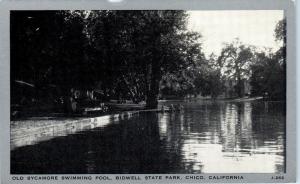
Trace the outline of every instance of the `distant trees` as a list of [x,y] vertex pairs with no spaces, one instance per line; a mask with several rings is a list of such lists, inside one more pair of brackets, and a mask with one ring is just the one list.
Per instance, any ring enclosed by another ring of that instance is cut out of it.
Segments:
[[[282,43],[282,46],[278,50],[274,52],[270,50],[259,50],[252,46],[248,46],[243,44],[237,40],[231,43],[225,45],[221,52],[220,56],[216,59],[221,72],[223,81],[224,82],[232,80],[236,82],[233,90],[239,98],[245,96],[244,87],[245,81],[249,83],[251,87],[251,96],[263,96],[269,99],[275,99],[284,100],[286,97],[286,21],[283,19],[277,23],[275,30],[275,40]],[[222,89],[229,88],[224,85]],[[199,86],[206,86],[202,84]]]
[[161,84],[161,94],[166,97],[174,98],[183,98],[187,96],[194,97],[198,95],[205,96],[209,96],[213,98],[217,98],[221,94],[224,92],[224,84],[223,77],[221,73],[221,69],[218,64],[214,55],[213,55],[207,60],[203,54],[199,54],[193,65],[181,70],[181,72],[174,73],[172,74],[168,73],[164,75]]
[[221,67],[218,63],[217,61],[217,57],[213,54],[211,54],[209,58],[197,64],[194,85],[195,83],[195,91],[197,94],[201,94],[203,96],[211,96],[212,98],[216,98],[224,92],[224,79],[221,72]]
[[263,53],[257,53],[256,56],[256,63],[252,65],[251,69],[252,69],[251,81],[250,83],[252,87],[252,95],[255,96],[263,96],[270,99],[285,99],[286,95],[286,70],[284,64],[280,62],[280,60],[276,54],[268,54],[261,52]]
[[271,52],[257,52],[255,56],[255,61],[251,67],[252,74],[250,79],[250,83],[252,87],[252,96],[263,96],[270,99],[275,99],[284,100],[286,97],[286,25],[285,18],[277,23],[275,30],[275,39],[283,44],[275,53]]
[[250,69],[249,66],[250,66],[253,59],[253,52],[251,47],[249,46],[244,45],[237,40],[229,44],[226,44],[224,48],[223,48],[219,57],[218,56],[218,61],[219,65],[223,68],[223,73],[226,77],[228,79],[232,79],[236,81],[236,85],[234,87],[238,97],[242,97],[244,94],[243,89],[244,87],[243,80],[249,78],[250,73]]
[[256,54],[256,62],[252,65],[251,69],[252,69],[251,81],[250,83],[252,87],[252,95],[255,96],[263,96],[267,98],[274,99],[284,99],[285,97],[285,78],[286,78],[283,65],[278,60],[277,56],[272,53],[267,54],[263,52]]
[[[212,55],[208,58],[199,54],[194,63],[193,67],[186,68],[179,73],[169,74],[163,77],[162,84],[162,94],[178,97],[184,97],[188,95],[196,95],[209,96],[215,98],[226,92],[230,92],[227,97],[243,97],[251,90],[251,96],[262,96],[268,99],[275,99],[284,100],[286,97],[286,21],[281,19],[276,26],[275,31],[275,39],[279,42],[283,43],[282,47],[275,52],[268,50],[260,50],[252,46],[246,45],[242,43],[237,39],[230,43],[226,43],[219,56]],[[228,84],[233,84],[232,86]]]

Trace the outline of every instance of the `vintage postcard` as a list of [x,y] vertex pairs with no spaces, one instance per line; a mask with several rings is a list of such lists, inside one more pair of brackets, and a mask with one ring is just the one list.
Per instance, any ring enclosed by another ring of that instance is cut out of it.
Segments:
[[188,1],[184,3],[177,1],[155,2],[121,1],[86,2],[68,1],[3,1],[1,9],[1,105],[1,133],[3,137],[1,141],[2,183],[190,183],[237,183],[258,182],[277,183],[296,182],[296,160],[295,65],[295,39],[294,2],[277,0],[220,2],[216,1]]

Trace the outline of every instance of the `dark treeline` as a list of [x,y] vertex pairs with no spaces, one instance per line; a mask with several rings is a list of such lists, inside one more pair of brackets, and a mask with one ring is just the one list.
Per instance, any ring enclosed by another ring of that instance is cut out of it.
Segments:
[[200,46],[198,42],[199,34],[191,33],[186,30],[186,22],[187,14],[183,11],[93,11],[89,12],[83,11],[68,11],[24,12],[12,12],[11,22],[12,38],[12,80],[17,79],[40,85],[53,84],[59,88],[63,96],[67,97],[71,88],[84,89],[101,89],[104,97],[111,99],[121,98],[130,99],[136,102],[144,100],[149,108],[156,107],[159,90],[159,84],[164,74],[176,74],[194,63],[195,58],[201,57]]
[[[212,54],[208,59],[201,50],[200,34],[188,31],[186,27],[188,15],[185,11],[168,11],[11,11],[11,89],[12,103],[26,103],[34,98],[42,98],[49,101],[66,101],[74,90],[89,91],[96,91],[103,102],[113,99],[127,99],[137,103],[145,100],[147,108],[156,108],[159,98],[170,97],[179,98],[198,95],[215,97],[224,94],[228,97],[241,97],[245,95],[245,80],[252,85],[251,95],[262,96],[273,99],[285,99],[285,45],[275,53],[262,51],[258,52],[252,47],[244,45],[238,41],[225,45],[219,57]],[[285,43],[285,21],[280,21],[277,26],[275,32],[276,39]],[[34,87],[35,91],[18,90],[15,86],[16,80],[20,84]]]

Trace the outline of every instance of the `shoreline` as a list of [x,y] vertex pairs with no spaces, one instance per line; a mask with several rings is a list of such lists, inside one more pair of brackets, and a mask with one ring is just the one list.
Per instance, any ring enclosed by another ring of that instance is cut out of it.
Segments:
[[[19,147],[24,146],[32,145],[42,141],[44,141],[55,138],[60,136],[64,136],[78,132],[90,129],[99,127],[103,127],[111,123],[117,122],[121,120],[125,120],[141,113],[150,112],[160,113],[169,112],[179,112],[181,111],[167,109],[163,111],[159,108],[155,109],[141,109],[118,111],[111,112],[108,114],[96,114],[93,116],[74,116],[70,117],[62,116],[51,116],[33,117],[22,119],[11,120],[10,124],[11,146],[12,150]],[[246,99],[222,100],[224,102],[239,102],[259,100],[262,98],[248,98]]]
[[[145,108],[145,104],[119,104],[107,103],[110,105],[114,105],[114,110],[107,112],[95,112],[91,111],[92,113],[85,114],[81,113],[67,114],[69,113],[42,113],[34,115],[24,116],[23,116],[16,118],[11,118],[11,121],[16,121],[37,120],[60,120],[69,119],[92,118],[104,116],[108,115],[112,115],[129,112],[136,111],[146,112],[147,111],[161,111],[161,104],[158,105],[158,108],[154,109],[147,109]],[[286,102],[283,100],[266,100],[262,97],[245,97],[243,98],[221,98],[213,99],[209,98],[203,99],[198,98],[182,99],[162,100],[158,100],[159,103],[172,102],[178,102],[199,101],[205,101],[226,102],[241,102],[254,101],[259,100],[269,102]],[[167,111],[169,110],[164,110]]]
[[95,117],[82,117],[76,118],[54,119],[32,119],[12,121],[11,122],[10,130],[11,150],[13,150],[20,147],[33,145],[40,142],[49,140],[57,137],[64,136],[78,132],[108,125],[108,124],[127,119],[145,111],[130,111],[106,115]]

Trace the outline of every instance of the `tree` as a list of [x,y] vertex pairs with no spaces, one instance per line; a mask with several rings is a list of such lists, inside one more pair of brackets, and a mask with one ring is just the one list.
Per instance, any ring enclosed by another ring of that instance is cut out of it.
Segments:
[[238,97],[242,97],[244,92],[243,91],[244,85],[243,80],[247,79],[250,75],[249,70],[250,63],[252,62],[253,56],[253,52],[251,47],[249,46],[244,45],[238,40],[237,40],[232,43],[224,45],[226,46],[222,49],[220,56],[218,57],[218,61],[219,65],[223,68],[223,75],[225,75],[227,79],[231,80],[231,79],[235,81],[236,82],[235,89],[236,94],[237,92]]
[[261,53],[256,53],[256,62],[251,66],[252,74],[250,79],[250,83],[252,87],[252,95],[255,96],[263,96],[270,99],[284,99],[285,97],[285,80],[284,69],[282,65],[279,61],[276,55],[277,54],[271,53],[267,54],[264,52],[259,52]]
[[[16,11],[12,13],[11,25],[12,37],[11,45],[12,47],[12,71],[11,78],[12,83],[16,80],[24,81],[33,84],[35,88],[35,100],[45,103],[44,105],[50,101],[52,103],[62,97],[67,109],[68,103],[68,99],[72,96],[70,92],[72,88],[85,90],[90,88],[94,83],[93,76],[88,75],[92,69],[88,60],[86,52],[88,45],[88,40],[85,32],[84,11]],[[12,97],[17,89],[12,84]]]
[[252,96],[263,96],[270,99],[278,99],[282,100],[286,98],[286,25],[285,18],[277,23],[275,30],[275,38],[278,42],[282,42],[282,47],[279,48],[275,53],[270,51],[266,52],[266,51],[257,52],[255,55],[255,61],[251,67],[252,74],[250,79],[250,83],[252,87]]
[[203,62],[198,62],[197,66],[195,69],[195,78],[194,82],[195,88],[195,94],[201,94],[202,96],[206,96],[210,95],[213,98],[215,98],[224,92],[224,85],[223,78],[221,72],[221,68],[218,63],[217,60],[216,55],[212,54],[211,54],[209,58],[210,59],[205,59],[201,61]]
[[120,92],[118,96],[123,96],[125,92],[129,97],[138,101],[144,99],[146,100],[147,108],[155,108],[157,105],[160,81],[165,73],[175,73],[186,68],[193,63],[195,57],[199,54],[200,45],[198,41],[199,35],[194,33],[187,32],[185,26],[187,15],[184,11],[92,11],[90,18],[90,23],[88,26],[92,47],[96,56],[95,61],[96,68],[102,71],[99,79],[105,82],[103,85],[109,92],[111,96],[115,96],[121,88],[127,90]]
[[12,57],[12,79],[18,79],[27,81],[43,88],[42,85],[53,85],[60,89],[63,97],[69,97],[71,88],[86,90],[100,88],[108,99],[132,99],[135,103],[145,100],[148,108],[155,108],[157,105],[160,83],[165,74],[189,73],[185,71],[188,66],[192,66],[197,58],[201,53],[201,46],[199,42],[200,35],[186,31],[186,21],[187,15],[185,11],[126,11],[105,10],[101,11],[55,11],[13,12],[12,21],[12,49],[14,53]]

